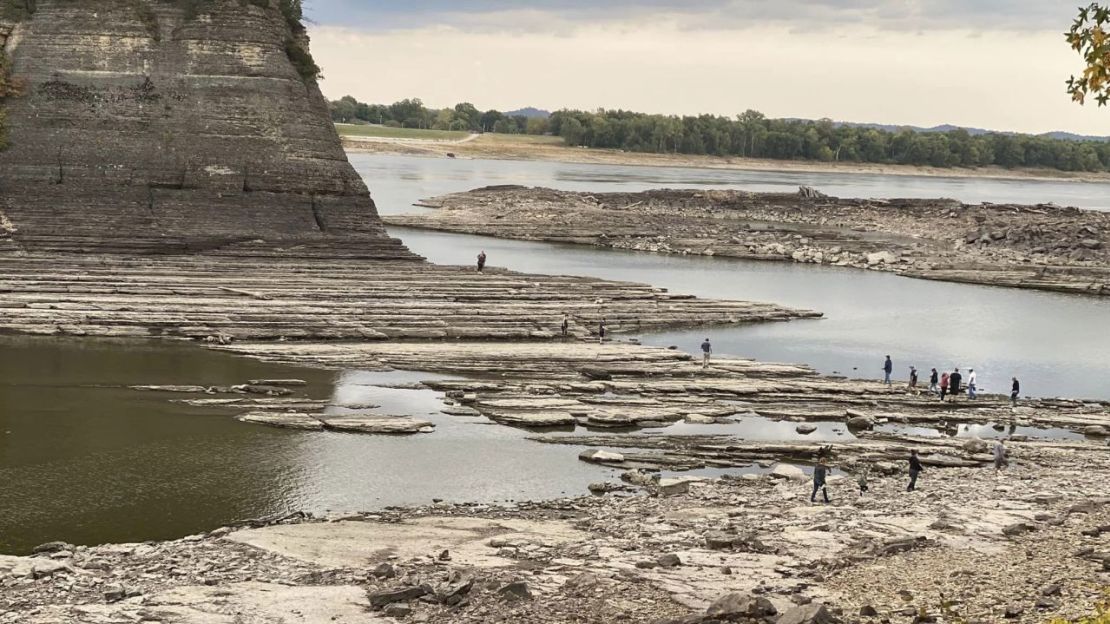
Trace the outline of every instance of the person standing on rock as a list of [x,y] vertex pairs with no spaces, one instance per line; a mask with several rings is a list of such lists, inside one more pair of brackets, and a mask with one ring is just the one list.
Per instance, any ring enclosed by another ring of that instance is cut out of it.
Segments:
[[712,350],[711,344],[709,338],[706,338],[701,345],[701,349],[703,353],[703,369],[708,368],[710,361]]
[[911,390],[916,390],[917,385],[918,381],[918,374],[917,370],[914,366],[910,366],[910,373],[908,387]]
[[605,339],[606,329],[606,323],[604,318],[600,321],[598,330],[599,340],[599,344],[603,344]]
[[823,461],[819,461],[814,468],[813,479],[813,490],[811,496],[811,503],[816,502],[816,495],[819,489],[822,492],[825,503],[831,503],[827,492],[826,485],[827,473],[828,469]]
[[1016,407],[1016,405],[1020,391],[1020,385],[1019,381],[1016,377],[1012,377],[1012,386],[1010,395],[1011,405]]
[[564,313],[562,318],[561,327],[561,334],[564,339],[567,337],[569,328],[569,317],[567,313]]
[[483,249],[477,256],[477,272],[482,273],[486,264],[486,254]]
[[975,399],[977,396],[977,376],[974,369],[969,369],[969,375],[967,389],[968,387],[968,393],[969,399]]
[[947,373],[942,374],[940,378],[940,399],[942,402],[944,401],[949,388],[950,380],[949,374]]
[[951,374],[949,378],[950,393],[954,400],[960,391],[962,376],[957,367]]
[[891,376],[893,369],[893,364],[890,356],[887,355],[883,366],[884,376],[884,382],[887,386],[892,385]]
[[861,496],[869,490],[868,481],[870,467],[870,463],[864,463],[857,478],[857,482],[859,486]]
[[1006,449],[1002,439],[998,439],[993,448],[994,465],[996,470],[996,474],[1000,475],[1003,468],[1006,462]]
[[918,456],[916,449],[913,449],[909,459],[909,467],[910,481],[906,491],[915,491],[916,487],[916,483],[918,476],[923,469],[923,467]]
[[935,367],[931,369],[928,389],[931,393],[936,394],[938,393],[938,372]]

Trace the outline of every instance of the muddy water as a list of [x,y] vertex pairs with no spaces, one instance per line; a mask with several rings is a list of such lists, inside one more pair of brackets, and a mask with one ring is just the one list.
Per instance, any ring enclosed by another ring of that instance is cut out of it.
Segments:
[[[530,432],[493,425],[483,418],[460,418],[440,414],[441,396],[432,391],[390,387],[420,380],[428,375],[351,371],[336,373],[267,364],[176,343],[0,337],[0,553],[21,553],[42,542],[57,539],[88,544],[178,537],[233,521],[291,511],[355,511],[444,500],[484,502],[549,498],[584,492],[589,482],[605,479],[610,471],[577,461],[576,447],[548,445],[523,440]],[[292,378],[309,381],[302,395],[348,405],[374,404],[387,413],[417,415],[437,423],[436,433],[407,437],[288,431],[234,421],[235,410],[190,407],[170,400],[196,396],[134,391],[126,386],[140,384],[176,384],[227,385],[255,378]]]

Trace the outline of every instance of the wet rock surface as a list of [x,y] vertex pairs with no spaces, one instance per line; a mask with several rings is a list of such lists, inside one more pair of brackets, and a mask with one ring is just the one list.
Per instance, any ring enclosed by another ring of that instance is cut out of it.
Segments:
[[390,224],[519,239],[576,243],[633,250],[799,262],[887,271],[918,278],[1062,291],[1092,295],[1110,295],[1110,213],[1046,205],[1029,206],[992,204],[970,205],[947,199],[843,199],[811,193],[777,194],[730,191],[661,190],[638,193],[580,193],[502,185],[433,198],[420,204],[438,209],[429,214],[390,216],[384,220]]

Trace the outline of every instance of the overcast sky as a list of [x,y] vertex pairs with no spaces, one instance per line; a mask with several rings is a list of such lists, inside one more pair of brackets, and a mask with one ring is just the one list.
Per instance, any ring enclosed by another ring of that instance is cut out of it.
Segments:
[[735,115],[751,107],[773,117],[832,118],[836,120],[929,126],[943,123],[1035,133],[1056,130],[1110,136],[1110,108],[1074,105],[1065,92],[1065,78],[1081,69],[1080,59],[1061,36],[1076,15],[1076,0],[572,0],[305,0],[316,59],[324,70],[324,93],[332,99],[349,94],[369,103],[419,97],[432,107],[470,101],[480,108],[620,108],[659,113]]

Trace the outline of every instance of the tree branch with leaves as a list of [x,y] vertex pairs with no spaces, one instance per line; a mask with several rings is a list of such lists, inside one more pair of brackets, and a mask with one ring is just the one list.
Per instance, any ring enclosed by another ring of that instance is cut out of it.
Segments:
[[1094,2],[1081,10],[1071,28],[1065,35],[1070,46],[1083,57],[1086,67],[1079,76],[1071,76],[1067,82],[1067,90],[1073,100],[1083,105],[1089,96],[1095,99],[1099,106],[1106,105],[1110,99],[1110,6],[1103,6]]

